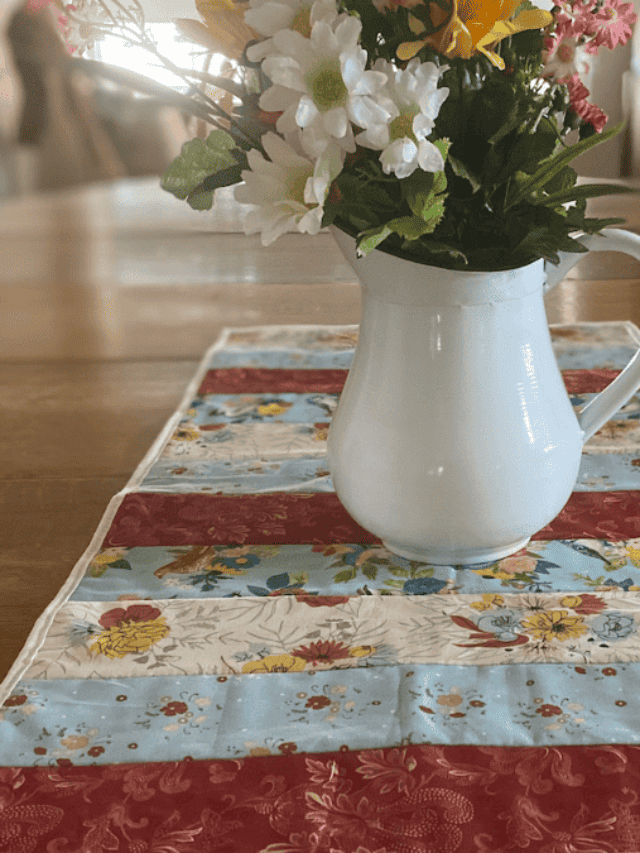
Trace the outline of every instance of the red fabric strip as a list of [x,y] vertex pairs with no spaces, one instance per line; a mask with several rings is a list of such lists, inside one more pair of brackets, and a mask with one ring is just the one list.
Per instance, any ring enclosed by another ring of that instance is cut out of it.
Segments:
[[[334,493],[274,493],[251,495],[227,495],[133,493],[125,495],[102,546],[198,545],[231,544],[380,543],[379,539],[367,532],[351,518]],[[540,539],[597,538],[619,540],[640,537],[640,491],[575,492],[556,519],[532,538]]]
[[[329,369],[323,370],[305,369],[243,368],[210,369],[205,376],[199,390],[199,394],[224,393],[312,393],[341,393],[348,371],[343,369]],[[575,370],[561,371],[568,391],[573,394],[598,392],[604,389],[622,371],[601,369],[593,370]]]
[[280,743],[281,755],[232,760],[79,767],[0,768],[0,846],[6,851],[149,851],[254,853],[271,851],[285,853],[456,853],[575,853],[591,851],[630,851],[640,849],[640,748],[631,746],[529,748],[412,746],[400,749],[296,755],[294,743]]
[[344,369],[329,369],[323,370],[307,369],[239,368],[210,369],[205,376],[199,390],[199,394],[270,393],[306,393],[310,392],[325,393],[341,393],[348,371]]
[[273,493],[250,495],[226,495],[130,493],[123,499],[104,541],[103,547],[115,545],[141,545],[276,544],[287,543],[292,544],[346,542],[379,543],[380,541],[362,528],[351,518],[334,493]]
[[597,369],[591,370],[582,370],[577,369],[561,371],[567,390],[570,394],[593,393],[597,393],[603,390],[622,372],[619,370]]

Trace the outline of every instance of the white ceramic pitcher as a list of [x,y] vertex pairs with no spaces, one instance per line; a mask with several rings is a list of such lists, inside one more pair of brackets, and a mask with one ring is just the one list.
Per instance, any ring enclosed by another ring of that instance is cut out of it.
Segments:
[[[362,283],[363,306],[359,342],[329,434],[328,445],[331,475],[338,498],[356,521],[382,539],[387,549],[406,558],[435,564],[462,565],[496,560],[518,551],[562,510],[576,483],[583,444],[640,388],[640,351],[621,374],[576,416],[555,360],[542,294],[558,283],[583,254],[563,254],[558,268],[538,261],[514,270],[493,272],[452,271],[411,262],[375,249],[366,258],[356,258],[354,239],[332,227],[335,240]],[[585,236],[579,240],[591,251],[621,251],[640,259],[640,237],[620,229],[607,229],[604,236]]]

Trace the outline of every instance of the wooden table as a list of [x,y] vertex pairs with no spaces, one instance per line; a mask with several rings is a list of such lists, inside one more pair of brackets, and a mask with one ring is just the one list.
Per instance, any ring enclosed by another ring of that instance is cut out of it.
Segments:
[[[214,211],[199,214],[160,190],[156,178],[90,186],[84,189],[22,198],[0,204],[0,649],[0,681],[6,674],[38,616],[54,597],[89,542],[110,498],[122,487],[174,409],[203,354],[224,326],[294,323],[346,324],[359,322],[359,287],[327,232],[314,238],[292,233],[263,249],[258,238],[241,234],[245,211],[223,192]],[[550,323],[628,319],[640,326],[640,263],[620,254],[600,253],[584,258],[546,299]],[[625,216],[628,228],[640,234],[640,200],[634,195],[598,199],[589,208],[593,216]]]

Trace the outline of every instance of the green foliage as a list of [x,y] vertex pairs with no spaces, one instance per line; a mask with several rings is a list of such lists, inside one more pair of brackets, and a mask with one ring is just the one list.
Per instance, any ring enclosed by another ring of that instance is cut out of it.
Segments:
[[[498,45],[506,66],[502,72],[481,54],[468,60],[450,58],[440,84],[450,90],[441,108],[430,140],[444,143],[445,170],[435,176],[418,170],[403,180],[382,173],[376,152],[367,151],[347,166],[334,182],[339,202],[325,205],[324,225],[333,222],[357,239],[358,254],[365,255],[376,248],[410,259],[446,268],[475,270],[515,268],[541,258],[557,264],[560,252],[584,252],[576,237],[583,233],[598,233],[608,225],[621,223],[620,219],[586,219],[586,200],[601,195],[634,191],[617,185],[576,186],[577,174],[569,165],[573,159],[598,144],[606,143],[621,131],[622,125],[591,134],[569,108],[566,86],[541,83],[539,76],[542,65],[543,33],[533,29],[511,36]],[[444,58],[425,46],[418,54],[421,60],[442,65]],[[580,140],[568,146],[563,138],[575,127],[581,127]],[[423,6],[410,10],[429,27]],[[391,18],[401,30],[403,23],[401,11]],[[349,8],[356,9],[363,0],[349,0]]]
[[213,192],[216,188],[238,183],[241,179],[241,171],[246,161],[243,154],[237,149],[234,139],[222,130],[213,130],[205,141],[198,138],[191,140],[184,145],[180,155],[170,164],[161,181],[162,188],[172,193],[179,199],[186,199],[193,209],[206,210],[211,209],[213,202]]

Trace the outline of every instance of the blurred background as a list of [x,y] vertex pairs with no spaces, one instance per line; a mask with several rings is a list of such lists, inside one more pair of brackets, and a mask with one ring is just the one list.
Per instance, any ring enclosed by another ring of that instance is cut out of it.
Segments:
[[[64,3],[45,0],[0,0],[0,198],[131,176],[160,175],[179,152],[183,143],[195,135],[205,136],[210,128],[178,107],[134,90],[120,80],[100,73],[99,66],[78,64],[75,57],[102,62],[111,68],[132,71],[186,94],[186,81],[171,74],[148,52],[114,35],[102,36],[66,21],[66,43],[60,31],[65,29]],[[614,50],[600,50],[584,80],[591,93],[590,100],[604,110],[612,124],[624,118],[629,122],[626,131],[606,146],[598,146],[573,162],[579,175],[598,178],[640,177],[640,31],[637,27],[632,41]],[[196,0],[142,0],[140,6],[159,51],[181,68],[220,74],[228,60],[220,54],[208,54],[175,26],[174,19],[198,19]],[[82,0],[83,6],[98,5],[96,0]],[[69,53],[69,41],[77,46],[75,53]],[[640,0],[634,0],[636,12],[640,14]]]
[[[0,0],[0,198],[131,176],[160,175],[180,151],[182,144],[196,135],[203,136],[212,129],[175,105],[136,90],[112,75],[104,75],[95,62],[140,75],[186,95],[188,83],[166,69],[152,53],[117,35],[100,33],[99,29],[79,25],[64,11],[75,7],[49,0]],[[223,55],[209,52],[179,31],[172,21],[177,18],[199,18],[194,0],[146,0],[138,5],[159,53],[169,58],[179,68],[218,74],[230,63]],[[100,20],[100,5],[93,0],[84,0],[76,7],[90,18]]]

